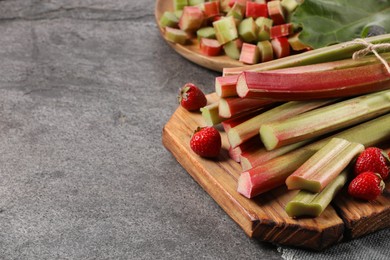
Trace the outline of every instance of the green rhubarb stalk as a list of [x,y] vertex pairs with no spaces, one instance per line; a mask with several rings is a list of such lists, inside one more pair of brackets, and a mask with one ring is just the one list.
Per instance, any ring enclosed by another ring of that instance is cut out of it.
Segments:
[[346,183],[348,179],[348,171],[343,171],[329,184],[319,193],[314,193],[303,190],[299,191],[287,204],[285,209],[287,214],[291,217],[295,218],[302,217],[319,217],[326,208],[341,189]]
[[344,139],[336,138],[332,138],[328,143],[319,150],[286,179],[286,184],[289,190],[295,189],[304,190],[316,193],[320,192],[347,167],[354,158],[364,150],[364,145],[357,143],[352,143]]
[[343,131],[332,136],[300,148],[244,172],[239,176],[237,191],[247,198],[251,198],[284,184],[288,176],[292,174],[297,169],[317,151],[323,147],[330,139],[335,137],[345,139],[351,142],[360,143],[366,147],[379,145],[381,143],[390,139],[390,131],[389,127],[390,123],[390,114],[385,115]]
[[218,106],[219,108],[219,102],[215,102],[205,106],[200,109],[201,113],[206,125],[209,126],[217,125],[218,124],[225,120],[225,119],[219,116],[219,111]]
[[238,38],[238,32],[236,26],[235,19],[231,16],[220,19],[220,20],[213,22],[213,26],[215,30],[217,40],[222,44],[232,41]]
[[[345,43],[341,43],[325,47],[316,49],[299,54],[289,56],[265,63],[255,64],[255,65],[232,68],[224,68],[223,75],[239,74],[244,71],[263,71],[291,67],[313,64],[344,59],[352,57],[353,53],[363,48],[365,48],[358,44],[354,45],[345,45]],[[390,42],[390,34],[378,35],[380,36],[368,37],[364,39],[368,42],[374,44],[377,43],[386,43]]]
[[169,12],[168,11],[164,12],[160,19],[160,26],[163,27],[177,27],[179,22],[179,20],[173,12]]
[[383,91],[357,97],[320,108],[276,122],[263,123],[260,128],[260,136],[267,150],[271,150],[282,146],[302,141],[308,138],[313,138],[358,123],[374,118],[390,111],[390,90]]
[[322,106],[333,102],[336,100],[320,100],[318,101],[309,101],[303,102],[295,101],[291,101],[271,109],[245,122],[230,129],[230,130],[227,134],[230,145],[234,147],[244,142],[254,136],[259,134],[259,130],[261,126],[266,123],[271,121],[285,119],[290,117],[294,115],[300,114],[308,111]]

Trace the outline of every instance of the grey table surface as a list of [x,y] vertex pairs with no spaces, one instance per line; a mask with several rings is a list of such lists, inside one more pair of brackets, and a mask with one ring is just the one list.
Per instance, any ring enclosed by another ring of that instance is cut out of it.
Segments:
[[[176,97],[179,87],[187,82],[195,82],[207,93],[213,92],[213,80],[218,74],[191,63],[174,52],[160,37],[154,18],[154,0],[0,0],[0,254],[0,259],[283,259],[309,259],[316,253],[277,246],[248,238],[239,227],[186,172],[161,143],[161,130],[177,107]],[[348,256],[362,245],[348,243],[341,252]],[[320,257],[334,257],[334,252],[321,252]],[[383,243],[367,247],[372,250],[388,245]],[[389,234],[378,232],[380,236],[385,237]]]

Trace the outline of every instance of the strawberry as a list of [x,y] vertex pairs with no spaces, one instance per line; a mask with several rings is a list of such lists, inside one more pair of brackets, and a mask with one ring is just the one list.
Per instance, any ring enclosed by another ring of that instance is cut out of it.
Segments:
[[355,198],[366,200],[373,200],[377,198],[383,191],[385,184],[379,174],[372,172],[363,172],[354,178],[349,185],[348,189],[348,193]]
[[193,151],[197,154],[202,157],[210,157],[208,158],[216,157],[219,155],[221,148],[221,136],[219,132],[215,128],[211,127],[198,127],[191,138],[190,142],[190,146]]
[[359,155],[357,159],[355,164],[354,171],[355,175],[359,175],[360,173],[368,171],[375,172],[380,174],[383,180],[385,180],[389,177],[390,169],[390,161],[387,153],[380,149],[376,147],[368,147]]
[[191,83],[187,83],[180,89],[180,93],[178,97],[179,102],[181,106],[190,111],[194,111],[198,110],[202,107],[203,107],[207,104],[207,100],[205,94],[195,85]]

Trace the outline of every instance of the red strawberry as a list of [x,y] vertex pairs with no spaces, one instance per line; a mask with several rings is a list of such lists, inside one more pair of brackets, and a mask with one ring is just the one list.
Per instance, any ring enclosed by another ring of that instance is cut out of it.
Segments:
[[348,188],[348,193],[353,197],[365,200],[373,200],[377,198],[382,192],[385,186],[385,184],[379,174],[372,172],[363,172],[354,178],[351,182]]
[[356,161],[354,170],[355,176],[363,172],[372,171],[370,172],[375,172],[380,174],[383,180],[385,180],[389,177],[390,169],[390,161],[388,155],[382,150],[378,148],[374,147],[368,147],[359,155]]
[[204,127],[202,128],[198,127],[198,128],[195,132],[190,141],[190,146],[193,151],[200,156],[205,157],[209,157],[209,158],[218,156],[220,152],[221,148],[221,136],[220,134],[215,128],[211,127]]
[[181,105],[181,106],[190,111],[193,111],[198,110],[202,107],[203,107],[207,104],[207,100],[205,94],[195,85],[191,83],[187,83],[180,89],[180,93],[178,98]]

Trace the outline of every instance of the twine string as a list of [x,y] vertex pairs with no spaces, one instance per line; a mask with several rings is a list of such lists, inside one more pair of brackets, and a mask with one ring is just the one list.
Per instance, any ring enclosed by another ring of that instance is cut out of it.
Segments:
[[390,50],[390,43],[383,43],[373,44],[365,40],[360,38],[361,39],[356,39],[352,41],[345,44],[345,46],[348,46],[358,44],[362,45],[366,48],[364,48],[353,53],[352,58],[355,60],[360,58],[370,53],[374,53],[374,54],[378,59],[385,67],[389,75],[390,73],[390,67],[387,61],[381,56],[380,55],[377,50],[380,49],[385,49],[389,48]]

